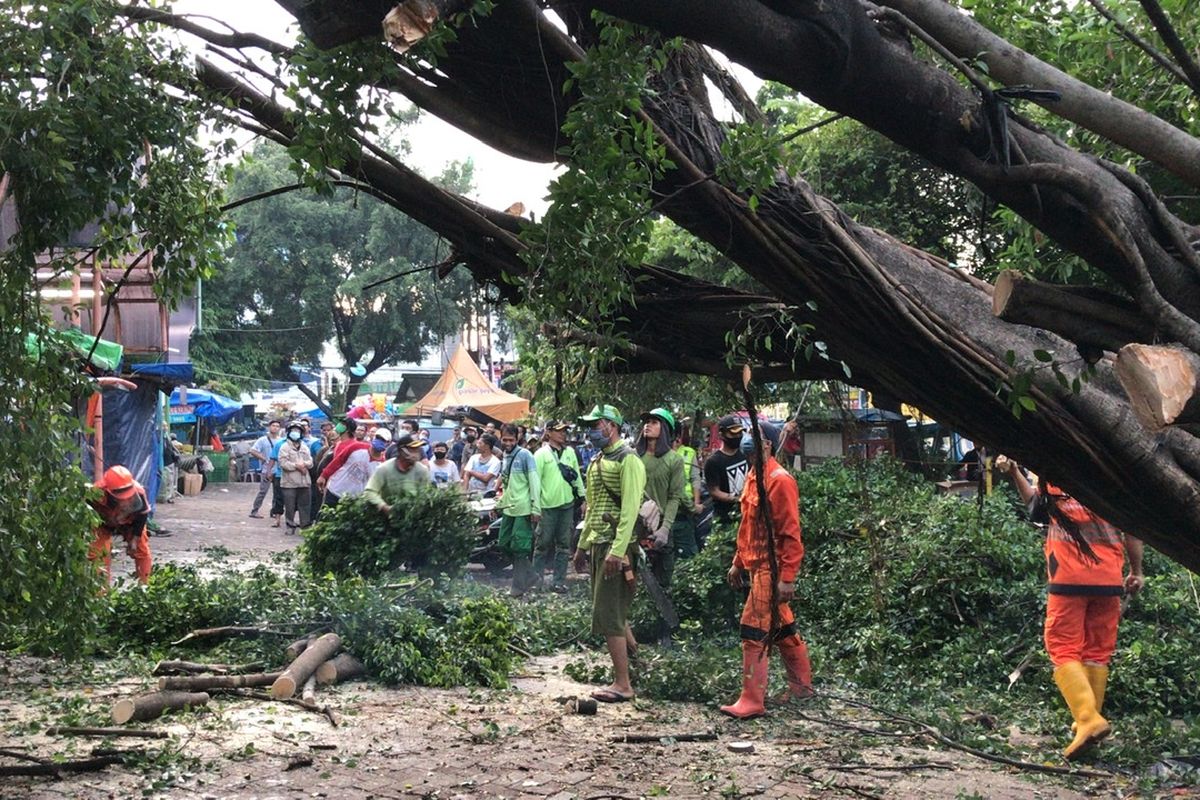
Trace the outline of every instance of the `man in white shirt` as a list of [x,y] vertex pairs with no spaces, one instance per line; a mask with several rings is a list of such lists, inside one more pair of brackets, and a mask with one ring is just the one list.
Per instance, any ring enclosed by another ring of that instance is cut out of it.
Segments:
[[268,426],[266,434],[255,441],[251,448],[252,452],[261,464],[261,475],[259,489],[255,499],[249,516],[253,518],[263,518],[259,512],[268,490],[273,486],[271,478],[274,467],[271,456],[274,445],[279,439],[281,424],[278,420],[272,420]]

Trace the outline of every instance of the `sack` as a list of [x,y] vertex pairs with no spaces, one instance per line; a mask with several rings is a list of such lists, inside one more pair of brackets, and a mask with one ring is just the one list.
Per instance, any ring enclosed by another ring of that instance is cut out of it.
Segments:
[[655,538],[662,525],[664,516],[662,508],[652,499],[643,495],[643,501],[639,510],[633,533],[634,539],[640,542],[646,542]]

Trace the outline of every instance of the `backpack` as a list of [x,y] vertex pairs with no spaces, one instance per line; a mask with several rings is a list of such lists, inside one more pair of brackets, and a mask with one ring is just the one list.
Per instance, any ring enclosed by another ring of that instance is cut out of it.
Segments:
[[[645,543],[652,539],[655,533],[662,525],[664,513],[660,506],[643,492],[642,502],[639,509],[633,532],[633,538],[640,543]],[[601,479],[599,463],[605,459],[612,460],[619,464],[628,456],[635,452],[629,446],[623,446],[619,452],[608,457],[601,452],[593,461],[597,473],[595,478],[619,508],[622,499]]]

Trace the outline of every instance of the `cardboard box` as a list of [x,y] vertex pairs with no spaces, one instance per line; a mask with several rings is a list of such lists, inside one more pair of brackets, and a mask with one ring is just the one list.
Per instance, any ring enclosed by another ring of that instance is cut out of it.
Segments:
[[196,473],[182,473],[180,480],[180,490],[183,495],[188,496],[198,495],[201,491],[203,482],[203,475]]

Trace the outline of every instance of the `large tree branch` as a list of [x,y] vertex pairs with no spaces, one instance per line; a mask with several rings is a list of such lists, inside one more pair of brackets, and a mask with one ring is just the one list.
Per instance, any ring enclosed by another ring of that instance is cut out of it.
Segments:
[[1200,67],[1185,44],[1181,39],[1164,10],[1156,0],[1139,0],[1148,17],[1164,43],[1186,75],[1193,92],[1200,98]]
[[979,58],[987,64],[989,76],[1006,85],[1028,84],[1040,89],[1056,90],[1062,95],[1058,101],[1039,103],[1050,112],[1076,123],[1154,162],[1196,187],[1200,187],[1200,141],[1163,120],[1069,75],[1009,43],[943,0],[878,0],[879,4],[899,10],[961,58]]

